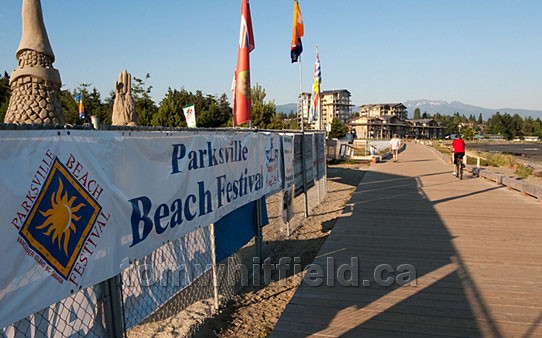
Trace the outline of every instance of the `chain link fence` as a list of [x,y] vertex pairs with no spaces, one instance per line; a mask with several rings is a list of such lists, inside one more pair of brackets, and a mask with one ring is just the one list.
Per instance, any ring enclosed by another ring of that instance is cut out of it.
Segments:
[[321,202],[326,193],[325,133],[295,133],[294,161],[295,191],[294,216],[287,225],[281,221],[282,209],[281,192],[268,196],[266,202],[270,224],[263,227],[259,245],[263,249],[258,253],[258,235],[237,252],[220,263],[215,261],[213,225],[198,229],[181,238],[166,242],[154,252],[139,260],[123,262],[123,270],[120,275],[76,293],[50,306],[0,330],[1,336],[10,338],[21,337],[146,337],[174,328],[173,335],[191,337],[206,319],[212,316],[242,288],[252,276],[254,265],[260,264],[262,258],[271,255],[277,244],[286,239],[303,221],[305,214]]
[[104,283],[80,291],[65,299],[4,328],[0,332],[5,337],[13,338],[26,337],[34,337],[38,338],[53,337],[102,337],[107,336],[105,309],[107,300],[105,296]]

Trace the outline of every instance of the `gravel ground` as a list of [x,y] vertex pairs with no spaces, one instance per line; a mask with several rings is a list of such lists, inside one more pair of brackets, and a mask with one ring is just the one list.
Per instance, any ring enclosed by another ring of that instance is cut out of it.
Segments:
[[[276,324],[279,318],[302,279],[302,272],[291,271],[283,273],[281,277],[276,269],[272,275],[271,282],[261,286],[247,286],[224,307],[219,315],[206,321],[201,327],[196,337],[202,338],[217,337],[225,338],[234,337],[267,337]],[[269,257],[272,263],[276,263],[282,257],[299,257],[302,267],[311,263],[342,212],[345,205],[364,174],[361,165],[352,165],[330,166],[328,172],[327,195],[322,203],[313,209],[308,218],[302,218],[299,224],[288,239],[274,243],[274,248]],[[295,201],[295,210],[303,210],[304,197],[300,196]],[[281,222],[279,217],[274,217],[270,211],[270,222]]]

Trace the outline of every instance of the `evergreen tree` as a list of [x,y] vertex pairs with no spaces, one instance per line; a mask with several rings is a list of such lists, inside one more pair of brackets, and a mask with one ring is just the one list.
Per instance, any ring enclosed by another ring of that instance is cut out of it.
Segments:
[[[107,124],[111,125],[111,116],[112,112],[108,111],[107,105],[102,102],[100,92],[94,87],[91,88],[91,83],[81,83],[72,93],[73,97],[81,93],[86,116],[84,120],[79,120],[78,124],[85,123],[90,123],[90,116],[95,115],[100,119],[100,123]],[[65,98],[66,103],[69,108],[69,100]],[[62,97],[61,100],[62,103]]]
[[161,101],[157,111],[152,117],[151,123],[153,126],[172,127],[187,127],[183,111],[183,106],[188,104],[189,99],[188,94],[185,90],[179,91],[168,88],[168,92],[166,93],[165,98]]
[[533,136],[535,133],[535,127],[533,118],[529,116],[530,117],[526,117],[524,121],[523,120],[522,131],[521,129],[523,135],[529,136]]
[[416,107],[413,114],[413,118],[414,120],[421,119],[421,113],[419,107]]
[[66,124],[75,125],[79,123],[80,125],[78,110],[78,105],[74,98],[73,94],[68,90],[61,90],[60,95],[60,99],[64,114]]
[[276,106],[274,102],[265,102],[266,93],[264,89],[257,83],[251,90],[252,110],[252,126],[263,129],[271,129],[274,124],[273,120],[276,113]]
[[132,86],[132,95],[134,102],[135,111],[138,115],[138,125],[145,126],[152,126],[152,121],[153,116],[157,111],[158,109],[155,103],[150,96],[153,86],[147,86],[146,80],[147,82],[151,77],[149,73],[146,73],[145,79],[141,79],[134,76]]
[[334,118],[331,125],[331,129],[329,133],[329,138],[340,138],[345,137],[348,131],[347,127],[343,122],[336,118]]
[[8,107],[11,94],[11,90],[9,84],[9,82],[10,78],[6,71],[4,74],[0,79],[0,123],[3,123]]

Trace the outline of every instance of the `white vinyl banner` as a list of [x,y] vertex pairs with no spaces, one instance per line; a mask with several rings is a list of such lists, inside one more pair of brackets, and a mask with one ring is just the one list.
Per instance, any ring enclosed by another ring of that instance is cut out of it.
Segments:
[[283,151],[284,167],[284,188],[287,189],[295,184],[294,171],[294,140],[295,134],[285,134],[282,138]]
[[0,278],[0,328],[5,326],[64,298],[72,293],[117,275],[128,261],[142,258],[166,242],[214,222],[235,209],[282,187],[278,167],[268,151],[275,141],[273,136],[259,133],[232,133],[228,134],[179,132],[136,132],[61,130],[37,130],[33,131],[0,131],[0,208],[3,221],[0,233],[0,248],[4,268]]
[[293,210],[294,188],[295,181],[294,176],[294,134],[285,134],[282,138],[284,169],[284,189],[282,195],[282,220],[285,224],[291,220],[293,216]]

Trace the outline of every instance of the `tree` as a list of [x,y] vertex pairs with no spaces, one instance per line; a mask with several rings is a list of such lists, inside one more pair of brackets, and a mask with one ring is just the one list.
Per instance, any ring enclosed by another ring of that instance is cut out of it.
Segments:
[[534,122],[533,118],[529,116],[528,118],[527,116],[523,122],[522,131],[523,135],[530,136],[534,135],[535,128],[534,127]]
[[146,73],[145,79],[141,79],[134,76],[133,79],[132,91],[132,95],[134,102],[135,111],[138,116],[138,124],[142,126],[148,126],[152,125],[152,116],[156,113],[158,109],[155,103],[152,99],[150,95],[153,86],[147,86],[146,80],[147,82],[151,77],[149,73]]
[[329,138],[341,138],[346,136],[347,132],[347,127],[343,122],[336,118],[334,118],[331,125],[331,129],[329,133]]
[[518,114],[514,114],[511,119],[510,124],[510,130],[512,135],[516,137],[523,137],[524,135],[522,131],[523,127],[523,120]]
[[209,106],[206,110],[202,111],[198,119],[198,127],[212,128],[223,127],[229,125],[231,113],[230,115],[227,111],[221,110],[220,105],[213,102]]
[[413,114],[413,118],[414,120],[421,119],[421,112],[419,108],[420,107],[416,107]]
[[211,95],[204,96],[201,91],[197,91],[195,99],[196,103],[196,114],[198,127],[214,128],[230,126],[234,123],[231,122],[232,112],[226,94],[222,94],[219,99]]
[[[85,113],[86,117],[84,121],[80,121],[80,123],[86,123],[90,122],[90,116],[97,116],[102,124],[109,125],[111,124],[112,107],[112,101],[107,103],[103,103],[102,101],[100,92],[94,87],[91,88],[91,83],[81,83],[72,93],[73,98],[80,93],[82,96],[83,104],[85,109]],[[64,103],[69,108],[71,104],[67,98],[64,98]],[[62,93],[61,95],[61,103],[62,101]]]
[[5,115],[7,111],[11,94],[11,90],[9,84],[10,77],[9,76],[6,71],[4,74],[0,79],[0,123],[3,123]]
[[259,128],[266,129],[271,128],[273,118],[276,113],[276,106],[274,102],[265,102],[266,93],[264,89],[257,83],[251,90],[252,110],[252,125]]
[[61,90],[60,95],[60,99],[64,114],[65,119],[65,123],[73,125],[79,123],[78,105],[75,100],[73,94],[68,90]]
[[166,93],[165,98],[161,101],[157,111],[152,117],[151,122],[152,126],[175,127],[187,127],[182,107],[189,101],[188,94],[184,89],[179,91],[168,88],[168,92]]
[[463,138],[467,140],[471,140],[473,139],[475,134],[473,128],[469,126],[464,130],[462,132]]
[[538,118],[533,122],[534,128],[533,126],[534,131],[533,132],[535,136],[537,136],[542,137],[542,120],[539,118]]

